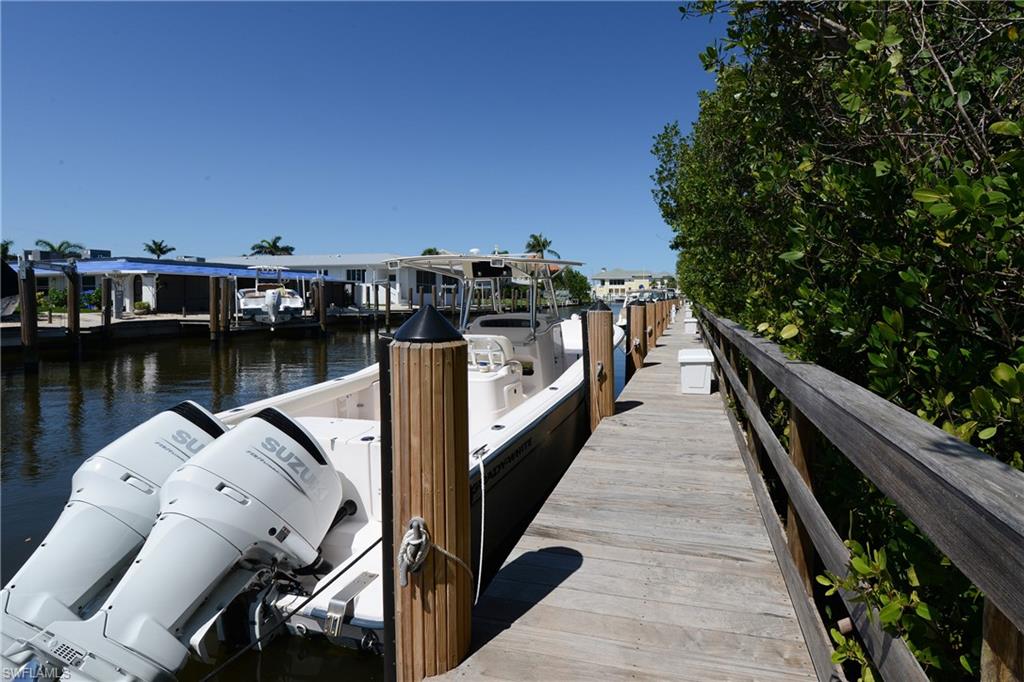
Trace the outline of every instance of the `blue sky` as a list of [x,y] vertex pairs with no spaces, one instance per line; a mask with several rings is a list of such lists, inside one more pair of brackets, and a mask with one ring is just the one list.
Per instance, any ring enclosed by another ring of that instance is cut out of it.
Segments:
[[184,255],[242,255],[254,241],[279,234],[300,253],[387,251],[416,254],[425,247],[520,250],[530,232],[543,232],[564,257],[587,261],[587,272],[605,266],[673,269],[670,235],[650,197],[651,137],[673,119],[687,128],[697,114],[697,91],[714,86],[696,55],[722,32],[721,21],[681,20],[676,3],[540,4],[4,3],[2,11],[2,233],[19,251],[40,238],[73,240],[120,255],[140,255],[143,241],[163,238]]

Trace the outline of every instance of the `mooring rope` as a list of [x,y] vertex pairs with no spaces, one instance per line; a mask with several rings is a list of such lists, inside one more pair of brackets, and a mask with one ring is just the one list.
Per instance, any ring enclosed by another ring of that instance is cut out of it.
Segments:
[[404,535],[397,553],[396,560],[398,564],[400,586],[405,587],[408,583],[408,575],[419,571],[425,562],[431,550],[435,550],[454,561],[466,571],[473,581],[473,572],[463,560],[440,546],[433,543],[424,519],[420,517],[414,517],[409,521],[408,529]]

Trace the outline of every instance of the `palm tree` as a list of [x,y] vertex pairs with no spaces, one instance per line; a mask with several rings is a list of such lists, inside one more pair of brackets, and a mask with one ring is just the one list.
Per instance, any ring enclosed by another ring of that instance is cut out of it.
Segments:
[[0,242],[0,259],[5,261],[9,258],[11,249],[13,245],[13,240],[5,239]]
[[166,255],[176,250],[176,248],[168,245],[162,240],[152,240],[149,242],[144,244],[143,248],[148,253],[155,256],[156,259],[160,259],[164,255]]
[[64,240],[57,243],[51,242],[43,239],[39,239],[34,243],[38,248],[42,250],[51,252],[61,258],[80,257],[80,251],[84,250],[84,246],[78,243],[71,242]]
[[294,251],[294,246],[280,244],[282,237],[279,235],[270,240],[265,239],[251,246],[251,255],[292,255]]
[[435,247],[428,247],[423,250],[421,254],[423,256],[436,255],[440,255],[441,251]]
[[531,234],[525,248],[527,253],[537,253],[543,258],[546,251],[557,258],[561,258],[560,254],[556,251],[550,248],[552,242],[541,234]]

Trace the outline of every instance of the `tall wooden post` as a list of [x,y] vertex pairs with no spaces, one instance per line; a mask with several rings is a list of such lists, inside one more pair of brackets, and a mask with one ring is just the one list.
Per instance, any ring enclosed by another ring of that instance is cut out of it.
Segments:
[[440,308],[438,301],[437,294],[437,285],[431,285],[431,302],[435,308]]
[[231,282],[230,278],[225,277],[220,279],[219,310],[219,319],[221,338],[227,338],[231,324],[231,320],[232,300],[233,296]]
[[[789,445],[790,457],[795,467],[810,489],[811,479],[808,462],[813,457],[816,441],[816,430],[812,423],[791,403],[789,422]],[[786,532],[788,544],[797,569],[801,576],[808,594],[813,594],[814,576],[814,547],[801,520],[791,502],[787,509]]]
[[317,285],[317,315],[321,334],[326,334],[327,328],[327,300],[325,280],[321,278]]
[[651,302],[644,303],[645,309],[646,330],[648,338],[647,343],[648,352],[656,346],[657,339],[655,318],[656,314],[655,309],[655,304]]
[[390,332],[391,328],[391,300],[392,290],[389,281],[385,294],[385,327],[387,332]]
[[379,313],[380,309],[379,296],[379,284],[374,280],[373,287],[373,304],[374,314],[373,319],[375,328],[379,327]]
[[36,279],[33,266],[27,261],[23,261],[19,273],[20,320],[23,361],[26,371],[33,372],[38,370],[38,316],[36,292]]
[[408,303],[410,311],[414,308],[414,291],[413,287],[408,287]]
[[645,312],[645,305],[633,304],[626,307],[627,330],[626,345],[626,383],[630,380],[637,370],[643,367],[644,359],[646,355]]
[[981,656],[981,682],[1021,682],[1024,678],[1024,636],[1004,614],[990,600],[986,599],[983,608],[983,638]]
[[81,333],[80,310],[82,289],[81,284],[81,277],[77,270],[77,266],[73,262],[65,272],[67,284],[68,337],[69,341],[69,354],[72,361],[79,360],[81,353]]
[[218,341],[220,330],[219,316],[220,314],[220,288],[218,278],[210,276],[209,281],[209,322],[210,342]]
[[101,281],[101,300],[102,324],[105,333],[109,333],[112,320],[112,279],[108,276],[104,276]]
[[[469,483],[467,462],[468,444],[468,413],[467,344],[457,331],[432,305],[419,310],[396,333],[390,352],[393,471],[393,527],[395,556],[400,556],[399,547],[414,518],[421,518],[433,544],[456,556],[468,566],[471,557]],[[395,601],[397,680],[417,682],[426,677],[443,673],[457,666],[469,651],[473,581],[469,569],[433,549],[418,572],[408,574],[407,584],[402,587],[400,574],[395,582]]]
[[589,374],[589,408],[591,431],[595,430],[603,418],[614,414],[614,399],[613,322],[611,310],[604,302],[598,301],[587,312],[586,319],[588,343],[588,355],[586,367]]
[[418,308],[423,309],[424,305],[425,288],[422,286],[418,286]]

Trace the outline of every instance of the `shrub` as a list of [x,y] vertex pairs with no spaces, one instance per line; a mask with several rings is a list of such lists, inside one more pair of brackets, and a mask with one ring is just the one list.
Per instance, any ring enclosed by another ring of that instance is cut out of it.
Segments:
[[[680,288],[698,302],[783,343],[792,355],[822,364],[1015,467],[1023,469],[1024,419],[1024,103],[1024,6],[1010,2],[914,4],[748,2],[731,5],[726,38],[700,55],[706,67],[716,72],[716,91],[701,94],[699,117],[688,137],[671,124],[655,140],[655,199],[675,234]],[[820,500],[858,559],[852,583],[868,601],[879,594],[906,607],[883,611],[883,625],[902,636],[933,679],[958,678],[978,669],[981,600],[977,591],[894,506],[837,453],[821,458],[815,480]],[[700,3],[684,7],[685,13],[720,12],[721,4]],[[845,644],[838,653],[857,659]]]

